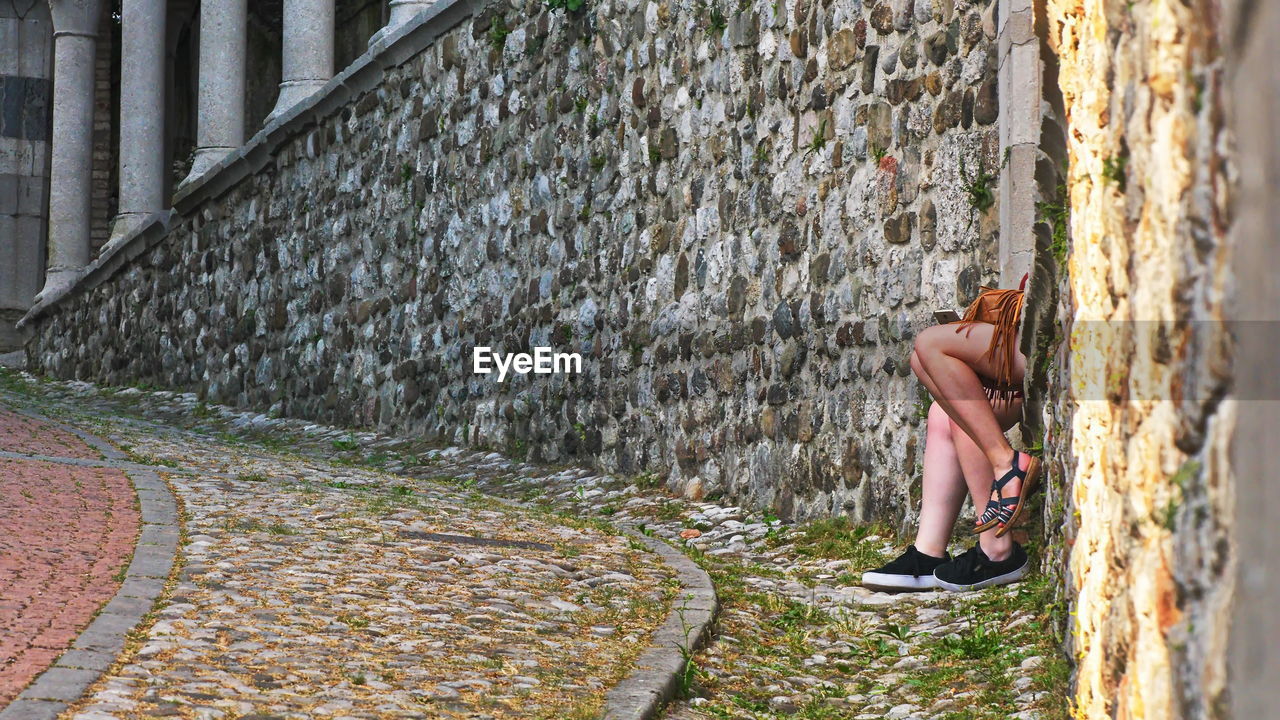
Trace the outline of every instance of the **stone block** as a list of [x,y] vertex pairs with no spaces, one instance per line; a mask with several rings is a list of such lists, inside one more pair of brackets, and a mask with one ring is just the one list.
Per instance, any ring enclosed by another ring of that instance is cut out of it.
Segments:
[[1001,143],[1006,146],[1028,143],[1035,144],[1039,143],[1041,116],[1041,69],[1038,44],[1029,44],[1014,47],[1000,67],[999,97],[1004,98],[1004,110],[1001,126]]
[[67,702],[78,700],[88,686],[100,676],[101,671],[86,669],[55,666],[44,673],[22,693],[24,698],[34,700],[51,700]]
[[[46,207],[48,191],[48,178],[39,176],[27,175],[19,175],[16,180],[15,193],[17,200],[16,212],[21,215],[33,217],[42,217]],[[3,212],[4,198],[4,189],[0,187],[0,213]],[[37,145],[32,148],[38,151],[44,149]],[[4,179],[0,178],[0,186]]]
[[0,720],[56,720],[66,708],[67,703],[58,701],[36,700],[21,698],[13,701],[0,711]]
[[128,570],[129,575],[149,577],[167,577],[173,561],[172,551],[153,545],[145,545],[137,548]]
[[157,597],[164,587],[165,579],[156,577],[130,577],[125,580],[118,592],[121,596],[153,600]]
[[[847,28],[843,28],[832,35],[828,41],[827,50],[829,67],[834,70],[842,70],[853,64],[857,59],[859,51],[853,31]],[[792,45],[793,51],[799,49],[804,50],[803,44],[797,48],[797,41],[793,33]],[[804,57],[804,53],[796,53],[796,57]]]
[[19,193],[18,189],[20,176],[12,173],[2,173],[0,177],[0,215],[18,215],[19,199]]
[[172,548],[176,547],[179,538],[176,524],[167,523],[159,524],[144,524],[138,538],[138,545],[151,545]]
[[103,672],[113,664],[117,656],[111,654],[87,650],[71,649],[61,655],[54,665],[58,667],[94,671],[99,673]]

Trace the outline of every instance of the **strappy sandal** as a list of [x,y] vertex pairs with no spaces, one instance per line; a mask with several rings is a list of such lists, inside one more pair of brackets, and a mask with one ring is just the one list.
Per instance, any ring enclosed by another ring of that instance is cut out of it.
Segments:
[[[996,494],[997,499],[990,499],[982,514],[975,522],[972,534],[980,534],[990,529],[1000,523],[1003,516],[1011,511],[1011,506],[1016,505],[1018,501],[1017,495],[1007,499],[1003,497],[1003,489],[1016,475],[1012,470],[1000,478],[992,481],[992,492]],[[1018,468],[1015,462],[1014,469]]]
[[[996,536],[1000,537],[1007,533],[1026,508],[1024,501],[1034,489],[1035,483],[1038,479],[1040,463],[1039,459],[1030,455],[1027,470],[1019,469],[1019,451],[1014,451],[1011,468],[1005,475],[993,481],[992,490],[998,499],[989,500],[983,513],[976,522],[973,532],[979,534],[988,530],[997,525],[1001,526]],[[1016,477],[1022,481],[1022,487],[1018,496],[1003,497],[1003,488]]]
[[[998,500],[993,499],[988,501],[987,505],[983,512],[975,522],[975,526],[972,530],[973,534],[979,534],[988,530],[999,522],[999,513],[1000,505]],[[993,483],[993,490],[995,487],[995,483]]]
[[[1016,504],[1007,519],[1001,518],[1000,526],[996,533],[996,537],[1002,537],[1010,531],[1021,517],[1027,507],[1026,501],[1034,491],[1040,475],[1041,463],[1039,459],[1033,456],[1029,456],[1029,463],[1026,471],[1018,471],[1018,453],[1015,451],[1011,472],[1019,472],[1022,478],[1022,486],[1019,497],[1009,499],[1016,499]],[[1002,515],[1005,510],[1002,506]]]

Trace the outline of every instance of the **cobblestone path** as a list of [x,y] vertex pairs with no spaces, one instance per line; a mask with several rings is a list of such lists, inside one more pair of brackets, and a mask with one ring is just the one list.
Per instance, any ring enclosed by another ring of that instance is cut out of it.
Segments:
[[[30,383],[10,374],[8,394],[39,398],[43,412],[80,415],[95,432],[131,446],[136,458],[208,469],[202,477],[172,474],[171,481],[189,507],[188,565],[168,608],[130,663],[121,667],[75,717],[110,717],[109,708],[142,701],[159,713],[188,713],[187,707],[170,704],[176,687],[207,708],[237,709],[212,701],[219,692],[272,694],[271,684],[336,688],[357,699],[413,690],[382,689],[377,663],[358,663],[362,685],[325,663],[304,664],[296,647],[244,673],[281,621],[295,616],[236,582],[246,576],[294,581],[302,546],[330,571],[345,566],[326,553],[360,552],[385,568],[417,547],[421,553],[448,551],[425,542],[400,547],[390,531],[467,532],[460,517],[464,512],[498,512],[486,497],[499,496],[579,520],[579,532],[599,543],[609,538],[592,530],[593,521],[630,525],[680,546],[712,575],[722,606],[713,643],[690,660],[679,700],[665,710],[667,720],[726,718],[942,718],[948,720],[1065,718],[1066,664],[1055,649],[1060,608],[1045,578],[976,593],[894,595],[867,591],[856,584],[859,575],[905,545],[884,528],[852,527],[839,521],[789,525],[756,511],[669,496],[658,477],[616,478],[573,468],[552,472],[490,453],[438,446],[419,440],[348,431],[199,404],[194,396],[166,392],[104,391],[78,383]],[[591,712],[547,714],[524,698],[487,707],[464,681],[466,669],[452,669],[446,647],[395,648],[413,658],[405,674],[433,666],[450,667],[430,689],[421,717],[446,717],[478,708],[483,716],[591,718]],[[654,602],[620,602],[621,611],[604,618],[597,598],[578,628],[589,643],[641,637],[625,620]],[[310,638],[349,639],[351,610],[308,606]],[[200,616],[199,608],[230,602],[240,609],[177,641],[172,615]],[[395,717],[399,705],[360,715],[357,708],[314,705],[278,717]],[[528,671],[505,659],[500,674],[545,672],[575,652],[523,656]],[[373,576],[361,586],[357,570],[350,580],[308,578],[354,596],[380,592]],[[506,533],[507,523],[487,518],[493,535],[565,543],[545,527]],[[601,578],[610,576],[609,554],[587,549],[571,559]],[[467,624],[476,607],[459,603],[453,622],[491,637],[493,626]],[[658,569],[637,570],[635,558],[621,572],[651,586]],[[380,634],[402,637],[393,619],[376,616]],[[406,516],[390,509],[404,498],[425,498]],[[283,561],[271,567],[256,559],[251,547]],[[502,698],[510,684],[489,688],[489,697]],[[224,660],[217,673],[205,672],[226,654],[241,661]],[[536,552],[521,551],[505,557],[540,559]],[[570,591],[555,599],[583,606]],[[502,554],[501,548],[474,548],[476,553]],[[446,518],[426,514],[439,509],[454,514]],[[561,677],[559,687],[580,693]],[[272,542],[294,553],[266,549]],[[268,631],[237,631],[246,624]],[[556,681],[537,676],[544,689]],[[397,497],[399,483],[413,490]],[[347,646],[340,656],[357,657]]]
[[678,588],[665,565],[641,546],[600,523],[581,522],[507,506],[454,483],[408,478],[375,469],[335,465],[260,447],[248,447],[122,416],[105,403],[42,401],[7,394],[3,402],[40,404],[40,411],[91,431],[128,450],[133,462],[157,467],[182,504],[184,532],[179,569],[146,630],[134,634],[121,661],[63,717],[82,719],[157,717],[212,718],[593,717],[607,689],[627,673]]
[[[121,585],[118,574],[130,560],[139,528],[139,515],[131,485],[121,470],[79,467],[52,462],[0,457],[0,708],[9,702],[21,689],[62,654],[103,604],[112,598]],[[96,460],[98,454],[72,434],[11,412],[0,410],[0,452],[37,455]]]

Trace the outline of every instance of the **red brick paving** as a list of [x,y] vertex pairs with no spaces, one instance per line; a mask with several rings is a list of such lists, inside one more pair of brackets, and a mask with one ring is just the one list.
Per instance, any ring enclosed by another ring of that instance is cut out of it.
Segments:
[[[42,461],[0,460],[0,707],[4,706],[66,649],[102,605],[116,594],[120,584],[114,577],[132,557],[140,520],[131,483],[121,470],[77,467]],[[73,435],[15,414],[0,411],[0,450],[97,459],[99,455]]]
[[101,455],[87,445],[78,437],[73,434],[9,411],[0,408],[0,450],[4,451],[86,459],[99,459]]

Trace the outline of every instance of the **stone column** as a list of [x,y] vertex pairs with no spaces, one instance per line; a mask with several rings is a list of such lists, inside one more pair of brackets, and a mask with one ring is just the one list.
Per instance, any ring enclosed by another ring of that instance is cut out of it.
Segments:
[[276,105],[268,117],[267,122],[284,113],[300,101],[310,96],[326,83],[333,76],[334,54],[334,0],[285,0],[283,10],[283,37],[282,80]]
[[1039,156],[1042,90],[1039,40],[1034,31],[1034,12],[1032,0],[998,0],[997,33],[998,69],[999,136],[1003,155],[999,181],[1000,197],[999,217],[1000,229],[999,257],[1001,272],[1000,287],[1016,287],[1023,274],[1031,269],[1034,246],[1037,195],[1036,166]]
[[373,45],[384,36],[402,26],[434,4],[434,0],[390,0],[389,6],[390,12],[389,19],[386,25],[370,38],[369,45]]
[[49,202],[48,267],[42,297],[73,284],[89,261],[90,203],[93,142],[94,81],[96,34],[102,0],[49,0],[54,27],[53,129],[51,147],[51,173]]
[[184,184],[198,177],[244,143],[245,107],[245,80],[247,49],[247,0],[203,0],[200,10],[199,69],[197,112],[197,147],[192,168]]
[[165,165],[164,106],[166,19],[166,0],[122,0],[119,171],[119,204],[109,243],[116,243],[152,215],[164,209]]

